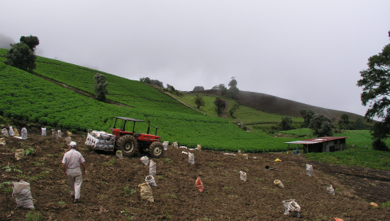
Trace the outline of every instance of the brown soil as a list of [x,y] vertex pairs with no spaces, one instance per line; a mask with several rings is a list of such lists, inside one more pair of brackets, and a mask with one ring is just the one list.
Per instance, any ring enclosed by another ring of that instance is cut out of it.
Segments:
[[[113,154],[89,150],[84,144],[85,134],[72,135],[72,139],[79,144],[80,151],[86,160],[87,172],[82,185],[81,203],[74,204],[69,194],[69,188],[61,170],[61,159],[67,148],[64,140],[56,140],[52,137],[39,135],[38,130],[30,129],[28,140],[20,140],[13,138],[6,138],[6,146],[0,146],[0,163],[2,167],[9,165],[22,171],[22,174],[17,171],[8,172],[1,170],[0,183],[21,180],[18,176],[25,175],[22,179],[30,183],[32,195],[34,199],[35,213],[39,212],[44,220],[209,220],[329,220],[333,217],[338,217],[344,220],[390,220],[390,208],[369,208],[369,202],[373,201],[379,204],[390,200],[390,179],[389,172],[362,168],[351,168],[307,161],[303,156],[275,153],[249,154],[248,161],[241,156],[225,156],[223,152],[207,151],[193,151],[195,155],[195,165],[188,164],[188,156],[182,153],[183,149],[170,148],[164,154],[163,158],[153,159],[157,164],[156,187],[152,187],[155,203],[150,203],[141,199],[138,185],[142,183],[149,171],[140,161],[140,155],[120,160]],[[10,186],[5,185],[0,191],[0,220],[26,220],[26,215],[31,211],[23,209],[15,209],[16,203],[10,192],[6,191]],[[282,200],[294,199],[301,207],[300,214],[302,218],[296,218],[284,215]],[[37,153],[16,162],[12,149],[34,147]],[[195,181],[199,176],[202,180],[206,189],[201,193],[195,189]],[[305,174],[305,163],[313,164],[314,176],[310,177]],[[331,184],[336,188],[336,196],[329,195],[325,188]],[[239,171],[247,171],[248,177],[246,182],[239,180]],[[284,183],[285,189],[277,188],[272,182],[278,178]],[[265,166],[276,169],[266,171]],[[283,162],[275,162],[276,158],[280,158]],[[34,176],[39,178],[30,180]],[[42,172],[49,171],[48,175]]]

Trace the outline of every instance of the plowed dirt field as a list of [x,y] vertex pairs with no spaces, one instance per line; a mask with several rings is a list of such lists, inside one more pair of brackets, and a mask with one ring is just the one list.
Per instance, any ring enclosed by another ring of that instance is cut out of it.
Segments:
[[[15,200],[12,196],[12,185],[4,184],[0,191],[0,220],[25,220],[28,213],[40,214],[43,220],[329,220],[334,217],[346,220],[390,220],[390,209],[370,208],[369,202],[381,203],[390,201],[390,172],[364,168],[339,166],[307,161],[303,156],[278,153],[267,153],[249,154],[249,160],[239,155],[233,156],[224,155],[223,152],[193,150],[195,157],[195,165],[188,164],[188,155],[181,153],[189,150],[169,147],[162,158],[153,159],[157,164],[156,182],[158,186],[152,188],[155,202],[151,203],[141,199],[138,185],[145,182],[145,177],[149,172],[149,168],[140,162],[141,153],[131,158],[118,159],[115,154],[90,150],[84,145],[86,134],[73,134],[71,139],[79,143],[78,148],[86,160],[87,173],[83,180],[81,194],[81,203],[74,203],[70,196],[70,190],[61,169],[62,156],[68,149],[63,139],[57,140],[50,136],[41,136],[37,129],[27,128],[29,132],[28,140],[20,140],[10,137],[6,137],[6,145],[0,147],[0,162],[1,168],[8,166],[12,171],[1,170],[0,183],[23,180],[30,183],[35,210],[17,209]],[[295,199],[301,208],[300,218],[284,215],[282,200]],[[27,149],[32,146],[37,152],[18,161],[13,154],[15,149]],[[198,176],[203,180],[204,192],[198,192],[194,184]],[[306,162],[314,166],[314,175],[310,177],[306,175]],[[247,172],[247,182],[240,181],[239,171]],[[335,195],[330,195],[325,188],[332,184],[335,189]],[[280,188],[274,185],[276,178],[282,181],[284,188]],[[274,162],[277,157],[282,162]],[[265,169],[267,165],[270,169]]]

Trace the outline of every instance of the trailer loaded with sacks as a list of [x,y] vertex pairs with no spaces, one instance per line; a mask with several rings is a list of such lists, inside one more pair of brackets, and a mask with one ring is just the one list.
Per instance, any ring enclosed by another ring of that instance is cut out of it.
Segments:
[[[131,156],[138,152],[144,153],[148,153],[152,157],[158,158],[162,156],[164,151],[163,146],[161,142],[161,137],[157,136],[157,131],[158,127],[156,127],[155,135],[149,134],[150,128],[150,124],[148,124],[148,128],[147,133],[135,133],[135,122],[145,122],[142,120],[124,117],[115,117],[115,122],[113,128],[111,128],[112,134],[103,131],[99,131],[89,130],[85,144],[96,150],[111,151],[121,150],[124,156]],[[126,131],[126,125],[128,128],[133,121],[132,131]]]

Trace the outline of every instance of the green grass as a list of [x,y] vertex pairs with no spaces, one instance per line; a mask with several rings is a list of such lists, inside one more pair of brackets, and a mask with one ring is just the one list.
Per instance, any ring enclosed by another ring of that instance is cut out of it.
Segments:
[[314,160],[326,163],[333,164],[338,164],[346,166],[352,166],[367,167],[377,169],[386,170],[390,170],[390,152],[386,152],[373,150],[362,148],[351,148],[344,151],[333,152],[329,153],[309,153],[305,155],[309,160]]

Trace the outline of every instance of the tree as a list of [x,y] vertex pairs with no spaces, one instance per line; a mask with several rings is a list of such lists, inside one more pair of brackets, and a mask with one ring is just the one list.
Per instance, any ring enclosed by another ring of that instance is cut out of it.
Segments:
[[314,115],[311,120],[310,123],[309,127],[312,131],[313,129],[313,135],[320,137],[327,136],[333,136],[333,130],[334,126],[331,120],[327,117],[321,114],[317,115]]
[[354,125],[353,125],[355,130],[363,130],[365,129],[365,125],[362,119],[360,118],[359,118],[355,121]]
[[291,117],[290,117],[287,116],[283,117],[281,122],[280,125],[281,126],[283,130],[289,130],[291,129],[292,119]]
[[341,117],[341,118],[338,123],[340,128],[343,129],[350,129],[349,115],[345,114],[344,113]]
[[233,79],[229,82],[228,86],[231,87],[236,87],[237,85],[237,80],[235,80],[235,77],[230,78]]
[[[361,101],[364,106],[368,106],[368,110],[366,111],[365,118],[371,120],[376,117],[382,120],[374,124],[371,133],[373,136],[373,140],[380,140],[376,143],[381,143],[380,141],[387,139],[390,133],[390,80],[390,43],[383,48],[381,52],[376,55],[371,56],[368,60],[368,68],[360,72],[362,78],[357,82],[357,86],[362,87],[363,91],[361,95]],[[389,38],[390,36],[390,30],[389,32]]]
[[223,96],[226,94],[227,90],[226,86],[223,84],[219,84],[218,88],[219,92],[220,95]]
[[194,91],[204,91],[204,87],[202,86],[195,86],[193,90]]
[[39,39],[35,36],[31,36],[31,35],[27,37],[23,35],[20,39],[20,43],[13,44],[11,45],[11,49],[5,54],[5,58],[6,58],[5,64],[10,65],[23,70],[31,72],[36,68],[35,59],[36,61],[36,56],[34,51],[36,46],[39,44]]
[[35,51],[35,48],[38,44],[39,46],[39,39],[35,36],[31,36],[32,35],[28,36],[21,36],[20,41],[20,43],[24,43],[25,44],[33,51]]
[[148,77],[144,78],[140,78],[140,81],[150,85],[151,83],[151,79]]
[[305,128],[309,127],[310,123],[310,122],[312,118],[315,114],[316,113],[312,110],[301,109],[300,112],[302,116],[304,119],[304,123],[302,125],[303,128]]
[[105,102],[106,100],[106,94],[108,94],[107,88],[108,84],[106,81],[106,76],[102,74],[97,73],[93,78],[95,83],[94,89],[96,94],[96,98],[97,100]]
[[198,109],[200,109],[200,106],[205,106],[205,102],[203,98],[204,97],[198,94],[196,94],[195,101],[194,101],[197,106]]
[[239,93],[239,89],[237,87],[237,81],[234,76],[233,78],[232,76],[232,80],[229,83],[229,88],[226,94],[227,96],[227,97],[237,100],[238,98]]
[[154,79],[150,80],[150,85],[151,85],[163,88],[164,86],[163,87],[163,82],[162,82],[158,80],[152,80]]
[[218,96],[214,102],[215,106],[216,104],[216,109],[215,109],[219,117],[222,114],[224,109],[225,109],[226,105],[226,104],[225,100],[223,100],[220,98]]
[[36,61],[36,56],[33,52],[26,44],[22,43],[17,43],[13,45],[12,45],[11,49],[5,54],[5,58],[6,58],[5,64],[13,66],[22,70],[28,71],[31,72],[36,68],[35,59]]

